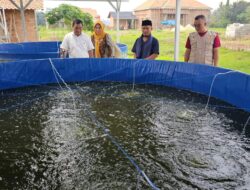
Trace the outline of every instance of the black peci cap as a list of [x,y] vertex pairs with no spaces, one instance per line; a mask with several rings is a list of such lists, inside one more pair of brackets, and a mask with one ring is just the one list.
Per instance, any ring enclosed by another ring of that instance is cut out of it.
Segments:
[[150,20],[143,20],[142,22],[142,26],[152,26],[152,21]]

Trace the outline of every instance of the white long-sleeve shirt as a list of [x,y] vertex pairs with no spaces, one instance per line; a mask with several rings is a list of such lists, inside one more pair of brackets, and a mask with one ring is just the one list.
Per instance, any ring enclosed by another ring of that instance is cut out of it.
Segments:
[[71,32],[66,35],[65,36],[63,41],[61,45],[61,48],[69,52],[69,58],[89,58],[89,51],[94,49],[94,47],[90,38],[86,34],[82,33],[81,35],[77,36],[72,32]]

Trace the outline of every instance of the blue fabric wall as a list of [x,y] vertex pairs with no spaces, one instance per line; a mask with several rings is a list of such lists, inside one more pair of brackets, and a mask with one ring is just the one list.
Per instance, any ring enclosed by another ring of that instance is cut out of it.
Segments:
[[[36,59],[55,58],[59,58],[59,51],[61,42],[59,41],[52,41],[48,42],[34,42],[14,43],[0,43],[0,60],[19,60]],[[117,45],[120,49],[122,57],[122,58],[126,58],[127,56],[128,49],[127,45],[123,44],[117,44]]]
[[[213,79],[216,74],[229,72],[230,70],[203,65],[197,64],[190,64],[179,62],[155,61],[124,59],[52,59],[53,63],[60,74],[66,82],[95,81],[109,81],[132,82],[134,79],[137,84],[153,84],[174,87],[184,89],[203,94],[208,95],[210,90],[211,84]],[[56,81],[49,59],[42,60],[29,60],[16,62],[2,63],[0,65],[0,90],[42,84],[56,83]],[[225,101],[245,110],[250,112],[250,75],[238,72],[236,72],[218,76],[215,81],[212,92],[212,96]]]

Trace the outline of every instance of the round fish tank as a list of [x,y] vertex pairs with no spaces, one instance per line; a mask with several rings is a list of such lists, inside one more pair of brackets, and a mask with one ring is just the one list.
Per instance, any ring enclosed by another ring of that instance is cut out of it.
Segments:
[[121,52],[121,58],[127,58],[128,52],[128,46],[124,44],[118,43],[117,44],[117,45],[119,48]]
[[43,59],[39,60],[26,60],[0,64],[0,169],[0,186],[4,189],[135,189],[248,189],[250,185],[250,130],[249,126],[250,106],[250,76],[236,71],[196,64],[189,64],[177,62],[120,59]]
[[[54,58],[58,58],[60,57],[59,53],[61,41],[51,41],[45,42],[47,41],[43,42],[34,42],[14,43],[0,43],[0,61],[18,60],[37,59]],[[119,43],[117,45],[119,48],[121,52],[121,58],[126,58],[127,56],[128,50],[127,45]]]
[[13,43],[1,43],[0,46],[0,60],[6,60],[4,61],[11,60],[18,60],[35,59],[54,58],[59,58],[59,51],[61,42],[53,41],[50,41],[46,42],[33,42]]

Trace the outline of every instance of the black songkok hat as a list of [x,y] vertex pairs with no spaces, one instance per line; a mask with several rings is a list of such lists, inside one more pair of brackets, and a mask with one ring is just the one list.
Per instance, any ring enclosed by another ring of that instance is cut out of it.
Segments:
[[143,20],[142,22],[142,26],[152,26],[152,21],[150,20]]

